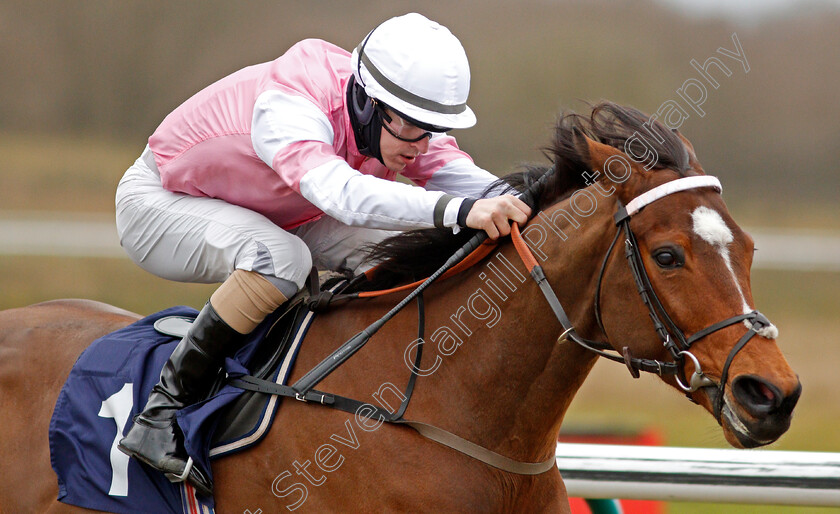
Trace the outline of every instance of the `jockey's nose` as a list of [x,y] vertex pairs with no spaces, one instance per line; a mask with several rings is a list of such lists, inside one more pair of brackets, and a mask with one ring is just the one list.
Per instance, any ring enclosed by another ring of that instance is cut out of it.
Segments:
[[417,149],[420,154],[424,154],[428,151],[430,143],[430,138],[425,137],[419,141],[411,143],[411,146]]

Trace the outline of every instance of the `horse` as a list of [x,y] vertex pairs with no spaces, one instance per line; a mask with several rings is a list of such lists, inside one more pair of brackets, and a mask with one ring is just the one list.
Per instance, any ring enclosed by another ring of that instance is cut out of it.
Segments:
[[[560,427],[570,403],[601,353],[626,364],[637,377],[639,370],[657,372],[664,382],[715,417],[727,441],[736,448],[758,447],[776,441],[788,428],[802,386],[776,343],[778,329],[756,313],[749,282],[754,242],[735,222],[685,136],[633,108],[603,101],[585,113],[565,112],[560,114],[548,149],[551,165],[532,165],[501,180],[519,191],[535,185],[535,215],[519,234],[546,278],[541,285],[531,280],[511,238],[501,238],[483,261],[445,280],[433,282],[423,293],[426,334],[418,338],[418,312],[411,307],[398,312],[366,345],[317,385],[319,389],[395,409],[404,398],[403,386],[415,371],[416,383],[404,417],[432,425],[515,462],[538,463],[553,459]],[[566,489],[556,467],[532,475],[506,471],[426,438],[412,428],[286,398],[262,443],[212,463],[218,512],[344,511],[489,512],[569,512]],[[4,512],[84,512],[56,501],[56,478],[51,469],[46,429],[60,388],[77,356],[96,338],[139,319],[138,315],[86,300],[62,300],[0,312],[0,454],[0,510]],[[290,381],[295,382],[354,334],[389,310],[400,297],[395,294],[356,300],[318,315],[298,355]],[[468,230],[455,235],[434,230],[404,233],[373,251],[383,261],[381,276],[393,283],[427,275],[471,235]],[[561,320],[543,294],[551,290],[567,319]],[[674,331],[692,335],[676,348]],[[703,186],[664,189],[698,179]],[[420,364],[412,368],[420,344],[425,348]]]

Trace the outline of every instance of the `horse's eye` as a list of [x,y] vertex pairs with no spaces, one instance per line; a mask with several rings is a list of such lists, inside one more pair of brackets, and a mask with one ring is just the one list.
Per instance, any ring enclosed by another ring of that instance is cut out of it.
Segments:
[[669,267],[673,266],[676,262],[674,255],[670,252],[665,251],[658,253],[655,257],[655,259],[659,265],[665,267]]
[[671,248],[663,248],[654,252],[652,256],[658,266],[665,269],[672,269],[681,266],[684,262],[681,252],[679,250]]

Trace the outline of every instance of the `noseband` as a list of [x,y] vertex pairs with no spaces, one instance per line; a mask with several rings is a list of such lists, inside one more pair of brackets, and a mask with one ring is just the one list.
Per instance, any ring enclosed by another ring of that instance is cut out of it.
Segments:
[[[769,319],[756,310],[744,314],[736,315],[702,329],[689,337],[677,326],[664,307],[655,292],[645,268],[635,235],[630,227],[630,218],[647,205],[665,196],[681,191],[711,186],[721,193],[722,188],[717,178],[703,175],[681,178],[661,185],[637,197],[625,206],[619,201],[618,210],[614,217],[618,228],[601,265],[595,299],[595,316],[601,331],[606,335],[601,317],[600,300],[602,283],[608,260],[620,236],[624,234],[625,254],[639,293],[647,309],[657,334],[672,358],[672,362],[632,357],[629,347],[623,346],[620,357],[607,351],[619,351],[608,343],[589,340],[578,335],[548,282],[541,268],[532,255],[522,239],[518,227],[514,225],[514,244],[565,330],[558,340],[568,339],[583,347],[608,359],[625,364],[634,378],[638,378],[641,371],[655,373],[661,376],[674,375],[677,384],[693,402],[690,393],[704,387],[717,387],[717,394],[714,400],[714,416],[720,424],[725,388],[730,366],[735,356],[761,329],[770,325]],[[745,320],[749,322],[749,329],[732,348],[724,364],[719,382],[715,382],[704,373],[697,358],[689,351],[692,344],[703,338],[724,328]],[[684,370],[686,359],[692,361],[695,370],[687,381]]]

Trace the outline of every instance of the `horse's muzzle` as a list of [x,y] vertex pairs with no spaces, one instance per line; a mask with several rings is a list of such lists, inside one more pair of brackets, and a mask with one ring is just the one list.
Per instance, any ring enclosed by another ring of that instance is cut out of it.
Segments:
[[[754,448],[772,443],[787,431],[790,426],[794,407],[797,403],[802,391],[801,383],[797,382],[791,393],[783,394],[778,386],[763,378],[753,375],[740,375],[733,380],[729,392],[724,399],[721,415],[721,424],[727,439],[733,446],[745,448]],[[706,389],[713,404],[718,391],[713,388]]]

